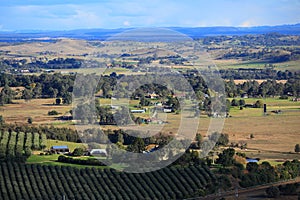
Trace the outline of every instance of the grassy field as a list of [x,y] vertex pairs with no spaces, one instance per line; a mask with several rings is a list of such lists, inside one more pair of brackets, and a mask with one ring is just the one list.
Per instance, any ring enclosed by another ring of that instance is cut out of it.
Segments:
[[[93,168],[97,168],[101,169],[108,168],[107,166],[93,166],[85,165],[73,164],[67,163],[57,162],[57,160],[60,155],[61,154],[55,154],[51,155],[32,155],[27,159],[26,163],[29,164],[36,164],[36,163],[44,165],[61,166],[69,166],[79,168],[88,168],[86,167]],[[117,165],[116,164],[113,166],[117,168],[115,169],[121,169],[125,166]]]
[[70,69],[57,69],[53,71],[58,72],[59,72],[63,74],[74,73],[92,74],[94,73],[100,75],[102,74],[107,75],[111,74],[112,72],[116,72],[118,74],[130,74],[131,72],[127,69],[123,68],[119,68],[115,67],[116,68],[88,68]]
[[[269,150],[277,152],[293,152],[295,144],[300,143],[300,139],[299,135],[300,125],[298,122],[300,118],[300,102],[295,102],[288,100],[281,100],[277,98],[256,99],[250,98],[245,100],[247,104],[253,104],[257,100],[261,100],[267,104],[267,115],[264,115],[262,108],[245,108],[241,110],[237,107],[231,108],[230,113],[231,117],[226,119],[224,128],[224,132],[229,134],[230,140],[235,142],[242,141],[246,141],[249,148],[264,150]],[[276,110],[281,110],[282,114],[277,114],[270,112]],[[254,139],[250,139],[250,134],[254,135]]]
[[[237,69],[241,68],[245,69],[246,68],[263,69],[265,66],[266,62],[257,62],[241,61],[234,59],[230,59],[228,60],[213,60],[218,69]],[[280,63],[276,63],[274,64],[275,68],[275,70],[282,71],[288,70],[292,71],[296,71],[299,70],[300,64],[299,60],[295,61],[291,61]]]
[[[44,155],[34,154],[27,159],[26,163],[29,164],[35,164],[37,163],[43,165],[62,166],[69,166],[79,168],[97,168],[101,169],[108,168],[108,166],[103,166],[89,165],[85,165],[73,164],[67,163],[57,162],[58,158],[61,154]],[[121,170],[125,167],[126,167],[125,165],[117,164],[112,164],[112,166],[114,169]],[[77,159],[88,159],[88,157],[78,157]],[[77,158],[75,156],[74,159],[76,159]],[[100,157],[99,159],[101,159]],[[103,159],[105,159],[104,157]]]
[[87,144],[79,143],[70,142],[55,140],[47,140],[46,148],[49,149],[53,146],[57,146],[66,145],[68,146],[71,152],[73,152],[75,148],[84,148],[84,149],[88,147]]
[[55,162],[58,158],[60,156],[59,154],[47,155],[36,155],[34,154],[32,155],[28,158],[26,162],[29,163],[40,163],[51,162]]

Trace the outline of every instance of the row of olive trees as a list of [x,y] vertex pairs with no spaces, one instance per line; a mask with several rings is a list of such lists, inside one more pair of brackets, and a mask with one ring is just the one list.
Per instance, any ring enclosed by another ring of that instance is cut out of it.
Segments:
[[103,169],[91,168],[86,168],[82,169],[64,166],[36,165],[37,164],[26,165],[8,162],[0,162],[0,199],[61,199],[64,197],[67,199],[115,199],[180,199],[201,196],[213,192],[216,184],[216,179],[213,173],[205,166],[192,166],[184,168],[180,168],[170,167],[161,169],[153,172],[143,173],[127,173],[121,172],[108,168]]
[[31,155],[31,150],[45,149],[46,145],[46,135],[44,134],[30,132],[24,133],[26,132],[3,131],[0,131],[0,160],[10,160],[23,161],[28,157]]

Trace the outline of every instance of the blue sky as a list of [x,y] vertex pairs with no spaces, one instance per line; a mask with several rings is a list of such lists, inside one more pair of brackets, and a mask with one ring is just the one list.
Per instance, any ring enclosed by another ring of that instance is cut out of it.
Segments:
[[0,30],[65,30],[87,28],[115,28],[138,27],[168,27],[172,26],[191,27],[216,26],[249,26],[272,25],[291,24],[300,23],[300,0],[110,0],[26,0],[3,0],[0,4]]

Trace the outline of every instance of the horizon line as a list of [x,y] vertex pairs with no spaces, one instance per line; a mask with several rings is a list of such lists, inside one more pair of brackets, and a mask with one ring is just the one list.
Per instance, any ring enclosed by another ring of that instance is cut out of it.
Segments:
[[295,26],[299,25],[300,27],[300,22],[296,23],[288,24],[287,23],[283,24],[273,25],[266,25],[246,26],[233,26],[223,25],[203,26],[148,26],[150,27],[144,26],[139,27],[137,26],[129,27],[109,28],[94,27],[92,28],[84,28],[64,29],[23,29],[7,30],[3,29],[2,31],[0,28],[0,32],[21,32],[19,33],[26,32],[31,32],[29,31],[38,32],[46,32],[67,31],[86,30],[94,30],[98,29],[105,30],[111,30],[130,29],[149,28],[195,28],[241,28],[245,29],[250,28],[269,27],[289,26]]

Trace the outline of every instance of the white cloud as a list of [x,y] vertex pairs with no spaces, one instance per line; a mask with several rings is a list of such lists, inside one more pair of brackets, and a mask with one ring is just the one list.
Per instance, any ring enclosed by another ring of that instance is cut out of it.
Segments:
[[300,22],[299,7],[299,0],[289,0],[290,4],[284,0],[278,1],[268,0],[264,1],[258,0],[247,0],[243,1],[233,0],[203,1],[185,0],[187,1],[173,0],[167,0],[163,1],[155,0],[146,0],[142,2],[139,0],[130,0],[126,1],[116,0],[106,0],[100,1],[92,0],[88,0],[88,2],[76,0],[67,0],[68,4],[62,2],[58,0],[52,0],[61,3],[46,5],[51,0],[43,0],[43,2],[35,5],[26,5],[25,3],[10,6],[0,5],[0,22],[5,28],[18,30],[23,29],[67,29],[90,28],[111,28],[128,27],[167,26],[245,26],[270,25]]
[[125,26],[130,26],[130,22],[128,21],[124,21],[123,24]]
[[247,21],[244,21],[238,26],[242,27],[246,27],[257,26],[257,25],[254,21],[250,20],[245,20]]

